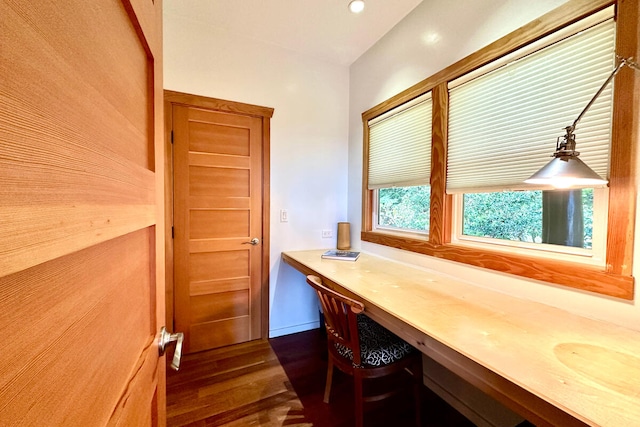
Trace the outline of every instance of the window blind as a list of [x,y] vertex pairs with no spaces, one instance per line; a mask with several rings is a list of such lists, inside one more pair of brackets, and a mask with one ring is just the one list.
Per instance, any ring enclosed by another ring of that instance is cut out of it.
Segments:
[[[615,66],[615,22],[610,19],[508,64],[483,76],[457,86],[455,81],[450,83],[447,183],[447,193],[454,193],[527,189],[536,189],[522,182],[551,160],[557,137],[564,135],[564,127],[570,126],[604,82]],[[581,153],[580,158],[600,175],[606,178],[608,170],[611,123],[612,89],[611,84],[595,102],[576,127],[576,149]]]
[[383,114],[369,121],[368,188],[372,189],[419,185],[428,185],[430,178],[431,156],[432,101],[430,92]]

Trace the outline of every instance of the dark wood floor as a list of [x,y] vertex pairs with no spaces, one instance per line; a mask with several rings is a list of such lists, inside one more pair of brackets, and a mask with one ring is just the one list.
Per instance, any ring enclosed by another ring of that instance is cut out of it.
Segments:
[[[179,373],[168,371],[167,382],[167,408],[168,426],[283,426],[348,427],[353,426],[353,395],[351,379],[336,370],[331,405],[322,402],[326,369],[326,341],[319,329],[277,338],[266,342],[253,342],[184,356]],[[365,422],[367,426],[413,426],[413,413],[411,387],[406,387],[407,392],[381,403],[367,407]],[[423,395],[423,425],[430,427],[472,427],[471,423],[425,387]]]

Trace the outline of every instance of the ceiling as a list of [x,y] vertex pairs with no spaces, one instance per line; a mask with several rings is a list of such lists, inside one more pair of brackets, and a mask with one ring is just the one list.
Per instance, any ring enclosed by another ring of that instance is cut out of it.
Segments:
[[359,14],[353,14],[348,9],[349,0],[164,0],[164,13],[204,22],[219,30],[223,30],[239,37],[247,37],[300,53],[310,55],[322,60],[347,66],[351,64],[420,3],[423,0],[365,0],[365,10]]

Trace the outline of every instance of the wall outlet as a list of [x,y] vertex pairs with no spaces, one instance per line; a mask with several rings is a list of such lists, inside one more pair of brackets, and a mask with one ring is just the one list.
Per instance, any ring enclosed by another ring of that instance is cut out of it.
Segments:
[[333,235],[332,230],[328,229],[324,230],[322,230],[322,238],[329,238],[333,237]]

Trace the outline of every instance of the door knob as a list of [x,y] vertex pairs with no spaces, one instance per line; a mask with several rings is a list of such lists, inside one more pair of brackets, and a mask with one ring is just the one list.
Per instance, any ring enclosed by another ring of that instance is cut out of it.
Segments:
[[172,342],[176,342],[176,345],[171,365],[169,366],[176,371],[179,371],[182,350],[182,346],[184,338],[184,334],[181,332],[170,334],[172,333],[167,332],[166,328],[163,326],[160,331],[159,342],[158,340],[159,354],[160,356],[164,355],[168,344]]
[[254,246],[259,244],[260,240],[257,238],[253,238],[251,241],[247,242],[243,242],[243,244],[249,244],[254,245]]

